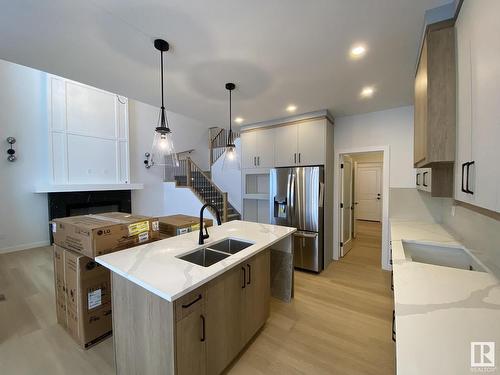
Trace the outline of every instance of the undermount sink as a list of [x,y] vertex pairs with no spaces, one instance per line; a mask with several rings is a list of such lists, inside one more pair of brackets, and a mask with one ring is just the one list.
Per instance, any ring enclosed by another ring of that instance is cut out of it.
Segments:
[[208,267],[252,245],[254,243],[228,238],[218,242],[211,244],[206,247],[178,257],[178,258],[204,267]]
[[468,252],[461,248],[432,245],[403,241],[403,247],[406,259],[416,262],[454,268],[482,272],[487,272],[482,265],[473,258]]
[[220,251],[225,253],[234,254],[248,247],[253,245],[253,243],[248,242],[230,238],[229,238],[214,244],[209,245],[209,249]]
[[230,256],[230,254],[211,250],[207,248],[203,248],[198,250],[179,257],[181,259],[204,267],[208,267]]

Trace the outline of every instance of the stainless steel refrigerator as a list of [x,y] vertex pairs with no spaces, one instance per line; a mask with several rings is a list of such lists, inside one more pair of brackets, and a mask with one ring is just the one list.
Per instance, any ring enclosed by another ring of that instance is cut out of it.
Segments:
[[293,235],[294,267],[316,272],[320,272],[323,268],[324,263],[323,254],[324,240],[323,225],[324,177],[324,167],[319,166],[312,167],[280,168],[271,169],[270,176],[270,222],[275,225],[292,226],[298,229]]

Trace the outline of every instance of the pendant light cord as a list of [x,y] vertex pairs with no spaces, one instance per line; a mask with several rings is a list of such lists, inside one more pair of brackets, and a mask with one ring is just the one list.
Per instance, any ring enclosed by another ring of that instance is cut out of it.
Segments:
[[229,90],[229,123],[230,127],[228,137],[228,142],[229,144],[233,144],[232,137],[232,90]]
[[170,132],[168,121],[168,118],[165,110],[164,101],[164,70],[163,51],[160,51],[160,59],[161,67],[160,71],[161,81],[161,104],[160,123],[160,127],[165,127],[167,132]]

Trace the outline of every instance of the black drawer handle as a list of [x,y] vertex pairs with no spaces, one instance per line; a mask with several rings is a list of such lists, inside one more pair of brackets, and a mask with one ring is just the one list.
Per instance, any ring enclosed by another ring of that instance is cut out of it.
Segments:
[[419,177],[420,177],[420,173],[417,173],[416,178],[416,185],[419,186],[420,186]]
[[425,187],[429,186],[426,184],[426,176],[428,173],[429,172],[424,172],[423,175],[423,181],[422,185]]
[[197,298],[191,302],[187,304],[183,304],[182,307],[183,308],[188,308],[194,304],[202,299],[202,295],[200,293]]
[[247,285],[250,285],[251,283],[251,268],[250,264],[247,264],[248,272],[248,278]]
[[202,315],[200,315],[200,317],[202,325],[202,335],[200,341],[203,342],[206,340],[206,336],[205,321],[205,317]]
[[395,310],[393,310],[393,314],[392,327],[392,339],[395,343],[396,342],[396,338],[395,321]]
[[241,267],[241,268],[243,271],[243,279],[242,288],[243,290],[246,286],[246,269],[245,267]]
[[467,193],[467,192],[464,187],[464,182],[465,168],[467,164],[467,162],[463,163],[462,162],[462,167],[461,184],[461,191],[465,193]]
[[471,162],[466,163],[466,170],[467,174],[466,181],[466,188],[465,186],[466,193],[473,194],[475,193],[469,189],[469,180],[470,174],[469,176],[470,169],[469,171],[470,166],[475,164],[475,162],[473,161],[469,161]]

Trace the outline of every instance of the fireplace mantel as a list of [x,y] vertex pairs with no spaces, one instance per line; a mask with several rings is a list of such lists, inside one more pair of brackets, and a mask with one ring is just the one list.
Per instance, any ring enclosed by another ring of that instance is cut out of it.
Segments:
[[128,183],[126,184],[72,184],[50,185],[39,185],[35,187],[35,193],[42,193],[65,192],[76,192],[99,191],[128,190],[139,190],[144,188],[144,185],[140,183]]

